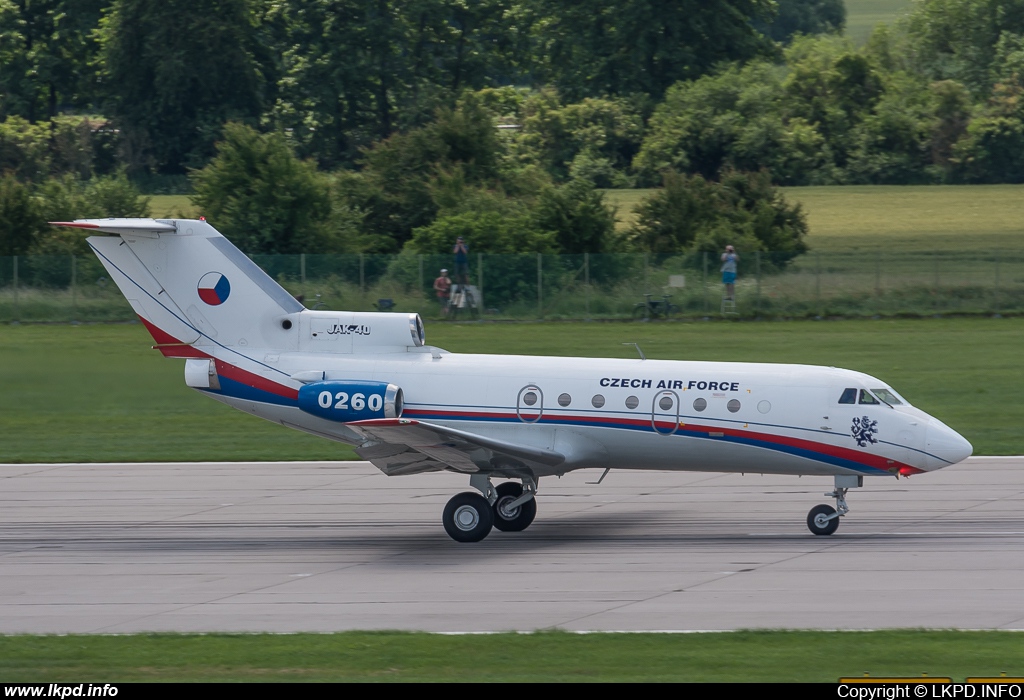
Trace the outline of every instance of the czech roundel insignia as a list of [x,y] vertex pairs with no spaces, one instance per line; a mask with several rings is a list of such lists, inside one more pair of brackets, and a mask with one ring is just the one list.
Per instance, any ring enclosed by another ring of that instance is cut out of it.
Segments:
[[200,280],[197,287],[199,296],[202,301],[209,305],[215,306],[224,303],[227,299],[230,293],[230,284],[226,276],[218,272],[208,272]]

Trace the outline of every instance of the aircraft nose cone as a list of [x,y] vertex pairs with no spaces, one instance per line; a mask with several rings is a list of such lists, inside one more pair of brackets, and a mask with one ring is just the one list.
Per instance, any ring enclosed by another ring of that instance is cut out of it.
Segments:
[[939,468],[962,461],[972,454],[973,448],[969,442],[955,431],[937,420],[932,420],[928,426],[926,434],[926,450],[930,456],[930,468]]

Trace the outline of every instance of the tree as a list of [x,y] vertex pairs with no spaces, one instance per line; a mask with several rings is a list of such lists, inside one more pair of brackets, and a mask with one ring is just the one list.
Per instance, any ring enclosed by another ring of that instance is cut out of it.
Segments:
[[353,181],[352,198],[366,213],[366,228],[389,239],[399,249],[411,236],[414,229],[428,225],[434,220],[440,208],[432,190],[439,176],[455,176],[471,186],[481,185],[496,186],[498,182],[501,146],[491,115],[478,101],[467,95],[456,108],[439,110],[435,121],[423,127],[396,134],[378,143],[365,154],[361,176]]
[[951,79],[963,83],[977,96],[987,96],[992,88],[1001,51],[1005,50],[1004,37],[1009,34],[1024,35],[1024,0],[921,0],[915,3],[906,19],[905,26],[909,41],[909,55],[918,71],[935,80]]
[[56,116],[60,108],[89,106],[96,98],[95,72],[92,66],[98,49],[92,35],[111,0],[0,0],[0,118],[10,115],[18,115],[32,122],[51,119]]
[[586,98],[577,103],[563,104],[556,90],[544,89],[527,96],[518,108],[516,118],[521,130],[513,134],[511,146],[521,158],[538,164],[557,180],[563,181],[571,177],[582,177],[601,187],[630,186],[625,174],[638,150],[643,136],[643,117],[636,105],[623,98]]
[[748,59],[771,52],[771,42],[753,28],[751,20],[771,15],[774,3],[763,0],[636,0],[624,3],[619,0],[584,0],[568,3],[557,0],[531,0],[523,4],[531,8],[538,56],[537,77],[555,86],[572,101],[596,96],[644,94],[657,101],[671,85],[679,81],[700,77],[722,62]]
[[268,15],[268,21],[280,27],[278,43],[284,47],[282,73],[272,117],[281,128],[288,129],[303,154],[313,156],[325,167],[356,162],[360,149],[397,131],[425,125],[440,106],[450,107],[461,92],[515,79],[523,34],[513,0],[413,0],[402,2],[383,0],[283,0]]
[[46,224],[40,213],[39,205],[31,195],[29,188],[10,174],[0,175],[0,255],[6,256],[21,255],[28,251],[36,236],[42,232]]
[[242,124],[230,123],[224,127],[224,140],[217,144],[217,155],[206,167],[190,174],[196,194],[192,201],[215,226],[245,252],[272,254],[312,252],[348,252],[356,246],[358,212],[336,206],[329,179],[317,171],[313,163],[299,160],[290,150],[283,135],[276,133],[263,135]]
[[125,132],[129,166],[134,170],[150,168],[162,173],[184,173],[186,168],[202,166],[210,156],[223,124],[229,120],[256,120],[261,112],[262,77],[254,59],[255,30],[248,0],[115,0],[110,12],[101,21],[103,78],[112,114]]
[[872,110],[883,94],[885,87],[883,77],[869,57],[856,51],[847,41],[832,37],[804,37],[795,41],[785,53],[789,72],[783,83],[787,112],[814,125],[830,148],[832,158],[836,167],[845,169],[849,151],[853,148],[852,135],[855,128]]
[[[150,199],[141,195],[122,171],[114,175],[97,177],[87,180],[78,179],[73,175],[52,178],[38,186],[35,193],[43,229],[35,239],[29,252],[34,255],[59,256],[88,254],[90,250],[86,240],[90,233],[81,229],[45,227],[47,221],[68,221],[80,218],[96,218],[119,217],[143,218],[151,216],[149,205]],[[67,271],[59,264],[57,276],[50,275],[50,281],[61,280]]]
[[800,184],[827,179],[832,161],[829,146],[816,124],[801,116],[791,116],[783,88],[783,70],[766,62],[756,61],[745,66],[727,65],[716,74],[677,84],[670,89],[663,103],[656,108],[634,166],[645,182],[656,182],[662,170],[671,169],[700,174],[709,179],[715,179],[723,169],[755,170],[768,169],[776,180],[785,184]]
[[806,220],[799,204],[791,206],[773,185],[767,172],[752,173],[726,172],[719,182],[708,180],[699,175],[689,176],[666,170],[664,174],[664,187],[636,207],[637,219],[630,233],[632,240],[641,248],[650,252],[669,254],[700,252],[719,252],[727,244],[733,244],[739,252],[768,251],[779,254],[775,262],[782,263],[807,250],[803,239],[807,232]]
[[1024,182],[1024,86],[1017,82],[997,83],[987,103],[977,107],[964,135],[954,146],[952,160],[956,164],[955,177],[964,181],[977,183]]
[[538,229],[555,232],[558,252],[565,254],[600,253],[608,252],[615,247],[614,235],[615,221],[614,212],[605,205],[603,195],[594,188],[592,183],[583,179],[577,179],[558,187],[544,188],[536,198],[533,215]]

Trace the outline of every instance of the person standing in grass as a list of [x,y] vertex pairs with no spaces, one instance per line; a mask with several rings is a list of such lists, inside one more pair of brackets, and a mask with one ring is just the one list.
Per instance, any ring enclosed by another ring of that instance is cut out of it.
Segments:
[[737,273],[737,265],[739,258],[732,245],[727,245],[724,252],[721,257],[722,263],[721,271],[722,273],[722,280],[725,287],[725,298],[731,301],[734,300],[735,292],[735,284]]
[[433,284],[443,317],[447,317],[449,306],[449,299],[452,282],[448,275],[448,269],[441,269],[440,274],[435,280]]

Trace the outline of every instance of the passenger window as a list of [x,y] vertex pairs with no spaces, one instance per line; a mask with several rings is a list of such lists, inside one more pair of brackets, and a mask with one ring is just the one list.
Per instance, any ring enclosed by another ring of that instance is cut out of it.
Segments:
[[855,388],[845,388],[838,402],[840,404],[856,404],[857,391]]
[[739,411],[741,407],[741,402],[735,399],[730,399],[727,404],[727,408],[730,412],[735,413]]
[[879,401],[866,390],[861,389],[859,403],[864,404],[876,405],[880,403]]
[[571,402],[571,396],[566,393],[562,393],[558,398],[558,404],[563,407],[569,406]]
[[603,395],[597,394],[592,397],[592,404],[595,408],[599,408],[603,407],[605,403],[605,399]]
[[703,412],[707,407],[707,402],[705,398],[699,398],[694,401],[693,406],[694,410],[699,412]]
[[625,405],[629,410],[635,409],[639,405],[639,401],[638,397],[634,396],[628,396],[625,401]]
[[532,406],[537,403],[538,397],[536,393],[532,391],[529,391],[524,394],[522,399],[523,403],[528,406]]

